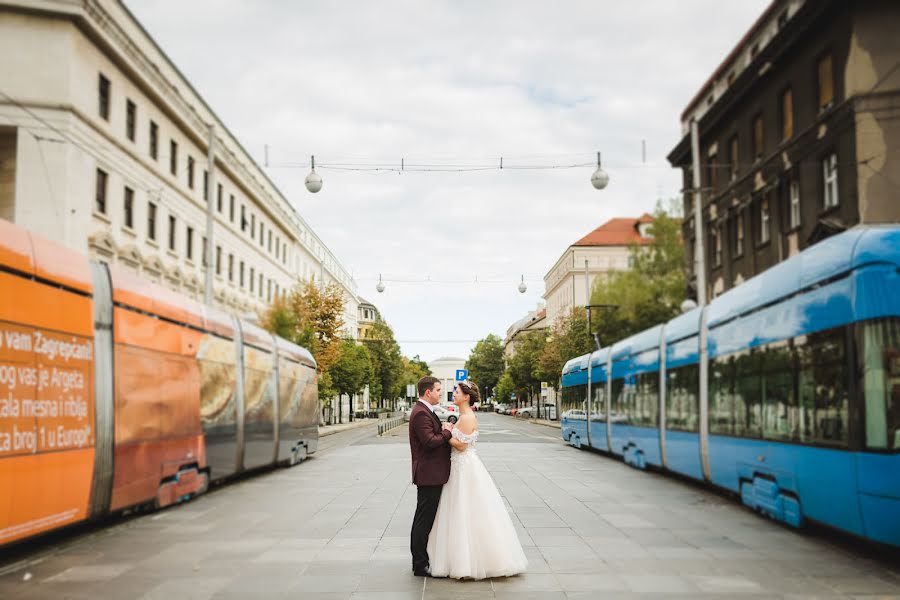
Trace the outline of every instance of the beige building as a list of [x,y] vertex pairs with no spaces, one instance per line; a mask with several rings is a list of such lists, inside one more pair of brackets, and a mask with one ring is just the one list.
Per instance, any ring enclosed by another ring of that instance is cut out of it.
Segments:
[[465,368],[465,359],[453,357],[443,357],[427,363],[432,375],[440,380],[443,394],[441,403],[446,404],[452,403],[452,399],[454,388],[456,384],[455,374],[457,370]]
[[504,359],[507,361],[515,355],[516,345],[520,340],[520,336],[523,332],[545,330],[550,327],[546,309],[541,302],[535,310],[529,312],[526,316],[512,324],[507,330],[506,336],[504,340]]
[[359,296],[357,327],[357,335],[358,339],[362,340],[369,337],[369,331],[377,320],[381,318],[380,313],[375,305]]
[[631,244],[645,245],[651,240],[648,232],[653,220],[649,213],[637,218],[616,218],[608,221],[568,247],[544,277],[545,286],[546,320],[551,328],[559,316],[567,314],[575,307],[583,307],[589,302],[589,292],[597,277],[605,277],[615,271],[627,270],[632,266],[629,248]]
[[[301,280],[335,282],[343,288],[347,301],[345,318],[347,335],[356,336],[358,296],[353,278],[123,4],[114,0],[0,0],[0,216],[98,259],[123,265],[144,277],[202,300],[204,291],[207,201],[212,202],[214,211],[213,258],[215,304],[236,312],[259,310]],[[207,158],[211,127],[215,134],[215,164],[212,197],[206,200]]]

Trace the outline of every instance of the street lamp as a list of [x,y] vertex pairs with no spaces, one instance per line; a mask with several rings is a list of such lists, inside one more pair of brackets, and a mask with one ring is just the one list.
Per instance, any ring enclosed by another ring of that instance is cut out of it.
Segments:
[[609,175],[601,168],[601,153],[597,151],[597,168],[591,178],[591,182],[594,188],[598,190],[603,190],[608,185],[609,179]]
[[524,275],[522,275],[522,278],[520,283],[517,288],[520,293],[524,294],[527,290],[527,285],[524,281]]
[[379,275],[379,281],[377,285],[376,286],[376,291],[379,293],[383,293],[385,289],[385,285],[382,280],[382,276],[380,275]]
[[305,180],[305,185],[308,191],[315,194],[321,190],[323,183],[322,178],[315,171],[315,158],[313,154],[311,157],[311,171]]

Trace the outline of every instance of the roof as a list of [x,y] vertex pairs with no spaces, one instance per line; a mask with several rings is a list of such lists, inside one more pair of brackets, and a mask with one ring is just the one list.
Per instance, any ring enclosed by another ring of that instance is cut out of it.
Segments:
[[632,243],[643,245],[650,243],[653,238],[641,237],[637,227],[641,224],[652,223],[654,218],[645,212],[641,217],[615,218],[608,221],[571,245],[576,246],[626,246]]
[[691,100],[681,114],[681,121],[683,122],[696,105],[704,98],[710,89],[726,70],[731,67],[734,60],[745,46],[759,30],[763,27],[774,12],[784,3],[783,0],[772,0],[771,4],[764,11],[751,26],[703,85]]

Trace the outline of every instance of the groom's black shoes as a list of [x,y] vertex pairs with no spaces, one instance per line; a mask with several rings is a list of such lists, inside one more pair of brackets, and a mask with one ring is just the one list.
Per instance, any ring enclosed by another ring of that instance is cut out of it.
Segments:
[[414,576],[421,577],[432,577],[430,570],[427,566],[426,568],[422,569],[413,569]]

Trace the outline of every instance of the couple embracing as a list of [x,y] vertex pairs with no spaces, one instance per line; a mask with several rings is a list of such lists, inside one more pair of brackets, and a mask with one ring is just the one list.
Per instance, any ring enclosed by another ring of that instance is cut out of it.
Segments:
[[442,423],[433,410],[442,397],[441,381],[428,375],[418,382],[419,399],[412,409],[409,422],[409,437],[412,459],[412,481],[417,487],[417,504],[411,532],[411,549],[414,575],[420,576],[480,579],[513,575],[525,572],[527,561],[504,503],[491,477],[478,456],[475,446],[478,439],[478,423],[471,405],[480,399],[478,386],[471,382],[459,382],[452,398],[460,413],[457,424]]

